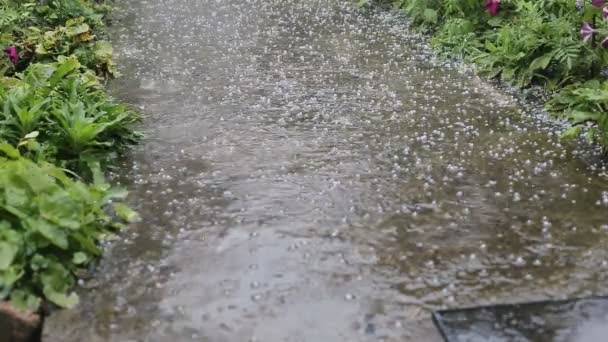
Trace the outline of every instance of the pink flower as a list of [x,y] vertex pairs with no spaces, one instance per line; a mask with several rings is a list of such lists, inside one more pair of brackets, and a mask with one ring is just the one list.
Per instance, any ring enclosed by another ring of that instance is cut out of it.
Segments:
[[10,61],[11,61],[13,65],[17,65],[18,61],[19,61],[19,57],[17,49],[13,46],[8,46],[10,47],[6,47],[4,51],[8,54],[8,57]]
[[490,15],[495,16],[499,14],[500,6],[500,0],[487,0],[484,6]]
[[602,8],[604,5],[606,1],[607,0],[592,0],[592,5],[598,8]]
[[581,27],[580,34],[584,42],[587,42],[593,35],[596,31],[593,29],[589,23],[585,21],[584,23],[583,21],[583,26]]
[[603,17],[604,19],[608,19],[608,7],[604,7],[603,10]]

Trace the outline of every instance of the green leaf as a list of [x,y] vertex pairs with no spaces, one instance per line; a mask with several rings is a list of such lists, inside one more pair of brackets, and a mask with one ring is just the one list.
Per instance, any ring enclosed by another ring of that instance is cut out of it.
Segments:
[[44,44],[40,43],[41,44],[37,44],[35,48],[35,53],[38,55],[47,55],[48,53],[48,52],[44,46]]
[[49,241],[56,246],[62,249],[68,249],[68,241],[66,233],[57,227],[42,219],[38,218],[29,218],[25,220],[33,230],[37,231]]
[[485,43],[485,48],[489,51],[491,52],[497,49],[497,48],[490,40],[486,40]]
[[93,255],[98,256],[101,254],[101,250],[97,247],[92,238],[86,236],[79,232],[72,235],[72,236],[80,245],[80,247],[84,249]]
[[543,69],[542,70],[546,69],[552,60],[554,54],[552,53],[547,53],[537,58],[532,61],[529,67],[529,70],[532,71],[539,69]]
[[16,159],[20,157],[20,155],[19,151],[9,144],[3,143],[1,144],[0,145],[0,152],[2,152],[8,157],[12,159]]
[[35,254],[31,259],[30,261],[30,265],[29,265],[32,270],[37,271],[43,270],[48,268],[50,263],[49,259],[48,259],[43,256],[39,254]]
[[576,110],[568,113],[567,112],[567,116],[573,123],[578,124],[588,121],[596,121],[600,118],[601,114],[602,113],[581,111]]
[[80,64],[76,58],[72,57],[68,58],[64,57],[59,59],[60,63],[59,67],[54,71],[52,75],[49,79],[49,85],[53,86],[57,85],[67,74],[79,68]]
[[21,179],[29,188],[35,194],[46,193],[57,190],[58,187],[53,180],[32,162],[21,158],[21,162],[22,172],[16,172],[15,177]]
[[502,71],[502,75],[501,75],[504,80],[509,80],[513,79],[516,70],[512,68],[504,68]]
[[4,241],[0,241],[0,271],[5,271],[10,267],[14,260],[19,250],[19,246],[12,243],[6,242]]
[[23,311],[28,312],[33,312],[37,311],[41,303],[41,299],[37,296],[27,290],[21,289],[17,289],[12,292],[10,299],[11,304],[16,308]]
[[11,291],[15,283],[20,280],[23,276],[25,272],[19,267],[14,265],[5,271],[0,271],[0,299],[6,298]]
[[[25,206],[31,199],[30,194],[23,188],[16,186],[7,186],[4,191],[4,197],[7,206],[13,207],[17,208]],[[13,183],[9,185],[14,185]]]
[[56,291],[49,287],[44,287],[43,292],[46,298],[53,303],[61,307],[66,308],[72,308],[76,306],[79,302],[79,297],[74,293],[67,295],[64,293]]
[[582,127],[580,126],[575,126],[569,128],[565,131],[562,133],[561,138],[565,140],[571,140],[575,138],[579,135],[582,130]]
[[97,41],[94,46],[93,51],[97,59],[101,60],[106,62],[111,60],[113,55],[113,48],[111,43],[107,41]]
[[74,277],[62,264],[57,261],[49,261],[48,268],[40,274],[40,280],[42,287],[42,291],[45,297],[50,301],[61,307],[70,308],[74,306],[78,303],[78,296],[75,294],[67,295],[66,293],[73,284],[74,282]]
[[110,200],[117,200],[115,199],[123,200],[127,197],[128,193],[127,189],[114,187],[106,191],[106,193],[104,197],[103,202],[107,202]]
[[139,214],[131,209],[129,207],[122,203],[119,202],[114,204],[114,208],[116,212],[117,215],[122,219],[128,222],[135,222],[140,220]]
[[487,21],[488,24],[493,27],[498,27],[502,25],[503,20],[502,18],[497,16],[498,17],[493,17]]
[[81,34],[85,33],[90,31],[90,28],[88,24],[84,23],[76,25],[68,27],[67,27],[65,32],[68,37],[72,37]]
[[93,184],[94,184],[99,187],[104,189],[108,187],[109,187],[106,182],[102,170],[101,172],[101,167],[99,161],[93,158],[89,157],[83,157],[82,159],[85,161],[90,170],[93,177]]
[[423,14],[424,18],[425,21],[431,23],[436,24],[438,20],[438,15],[437,11],[433,9],[428,8],[426,9],[425,9]]
[[77,252],[75,253],[74,254],[72,260],[73,263],[78,265],[86,263],[88,259],[85,253],[81,252]]
[[4,205],[0,204],[0,208],[4,209],[7,212],[13,215],[19,219],[27,219],[29,215],[25,212],[14,207],[9,205]]

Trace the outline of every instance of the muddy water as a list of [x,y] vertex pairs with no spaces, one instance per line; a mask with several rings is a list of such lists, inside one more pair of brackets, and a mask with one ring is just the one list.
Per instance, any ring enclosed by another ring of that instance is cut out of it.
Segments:
[[147,114],[143,128],[148,136],[125,163],[127,173],[116,176],[132,190],[132,202],[145,219],[108,246],[108,252],[91,279],[84,279],[80,290],[83,303],[77,309],[53,313],[45,328],[46,341],[439,341],[429,318],[429,309],[607,293],[608,257],[608,179],[604,168],[559,142],[557,125],[539,119],[530,105],[472,75],[437,62],[425,41],[409,31],[403,19],[387,13],[368,13],[355,9],[349,1],[313,0],[252,0],[246,1],[120,0],[112,35],[125,77],[114,83],[115,93]]

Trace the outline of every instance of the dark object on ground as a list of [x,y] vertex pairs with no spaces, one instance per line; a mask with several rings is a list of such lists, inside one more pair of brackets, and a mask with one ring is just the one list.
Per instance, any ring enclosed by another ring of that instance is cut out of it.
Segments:
[[10,303],[0,301],[0,342],[41,342],[42,320],[41,315],[37,313],[26,313],[19,311],[9,304]]
[[595,297],[560,301],[550,301],[477,307],[471,308],[438,311],[433,313],[433,320],[447,342],[567,342],[603,342],[608,341],[608,297]]

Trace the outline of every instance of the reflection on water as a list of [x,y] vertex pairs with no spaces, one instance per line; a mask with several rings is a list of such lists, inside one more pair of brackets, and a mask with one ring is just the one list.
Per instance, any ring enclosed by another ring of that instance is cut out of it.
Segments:
[[436,62],[424,40],[409,31],[403,19],[388,13],[363,13],[349,3],[327,0],[257,0],[243,1],[135,0],[119,2],[112,34],[125,76],[113,84],[116,95],[144,111],[146,139],[125,161],[126,173],[115,176],[132,190],[131,200],[145,218],[112,244],[92,279],[86,279],[81,290],[84,303],[75,310],[58,312],[49,318],[45,333],[48,341],[184,341],[435,341],[439,338],[429,318],[429,309],[601,294],[607,277],[608,183],[605,167],[584,162],[580,154],[558,140],[559,128],[535,114],[534,107],[470,74]]

